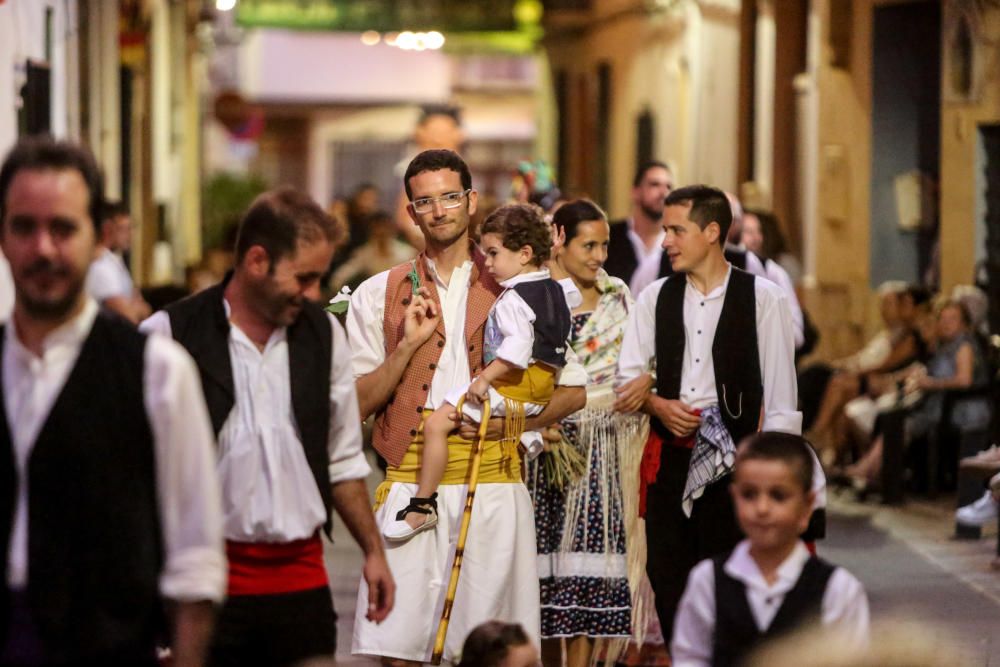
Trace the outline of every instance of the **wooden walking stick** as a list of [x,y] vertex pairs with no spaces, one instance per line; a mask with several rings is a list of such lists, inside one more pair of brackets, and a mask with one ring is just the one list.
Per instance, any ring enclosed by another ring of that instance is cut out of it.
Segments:
[[[482,415],[477,438],[473,445],[473,453],[471,463],[471,472],[468,482],[468,490],[445,600],[438,628],[431,660],[432,665],[439,665],[442,659],[449,622],[456,593],[475,496],[483,450],[485,446],[490,410],[489,398],[483,402]],[[461,417],[464,400],[464,396],[459,399],[456,409]]]

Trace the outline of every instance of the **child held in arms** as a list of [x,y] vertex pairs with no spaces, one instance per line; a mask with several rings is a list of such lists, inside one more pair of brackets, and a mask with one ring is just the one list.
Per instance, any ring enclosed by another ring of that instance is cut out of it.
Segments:
[[866,594],[860,582],[847,571],[810,554],[799,536],[806,530],[813,507],[813,461],[808,443],[800,436],[776,432],[761,432],[746,439],[738,450],[731,489],[738,522],[746,537],[730,553],[702,561],[692,570],[680,605],[671,648],[674,667],[740,665],[758,645],[811,623],[820,624],[849,643],[867,644],[869,628],[869,614]]
[[436,490],[443,477],[448,460],[448,436],[455,426],[452,415],[464,396],[463,414],[478,422],[483,416],[482,406],[488,398],[492,415],[504,417],[503,443],[506,458],[516,463],[517,445],[521,442],[530,451],[541,444],[538,434],[524,433],[525,418],[539,414],[552,397],[557,372],[565,365],[571,324],[570,312],[563,287],[552,278],[544,264],[550,257],[553,241],[550,227],[537,207],[527,204],[511,204],[498,208],[482,224],[480,245],[485,255],[485,266],[505,290],[492,307],[484,330],[483,369],[468,385],[456,387],[446,397],[446,402],[427,418],[423,426],[423,447],[417,494],[382,531],[390,541],[404,541],[437,523]]

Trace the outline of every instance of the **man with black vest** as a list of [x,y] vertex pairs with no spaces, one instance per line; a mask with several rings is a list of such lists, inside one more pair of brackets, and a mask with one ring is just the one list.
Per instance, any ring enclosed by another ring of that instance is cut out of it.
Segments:
[[631,195],[632,203],[630,217],[611,223],[607,258],[604,267],[608,274],[619,278],[628,284],[633,297],[637,297],[642,290],[655,280],[671,273],[669,259],[662,249],[663,233],[661,222],[664,209],[664,199],[673,189],[673,177],[667,165],[662,162],[653,160],[640,165],[635,174]]
[[203,666],[216,603],[224,597],[225,577],[219,489],[212,461],[212,435],[194,364],[182,348],[171,340],[145,336],[119,317],[102,312],[84,288],[88,268],[95,256],[103,186],[93,156],[83,148],[49,139],[25,139],[10,152],[0,171],[0,246],[10,262],[16,296],[13,317],[0,331],[0,563],[0,664],[22,666],[117,665],[156,665],[156,641],[163,636],[164,597],[172,603],[174,665]]
[[670,638],[674,617],[689,571],[700,560],[732,549],[740,538],[728,489],[736,442],[761,428],[799,434],[802,418],[797,409],[791,319],[785,295],[775,284],[729,265],[722,249],[733,214],[724,192],[708,186],[690,186],[673,191],[665,200],[663,247],[675,274],[652,283],[638,298],[625,331],[618,371],[619,383],[626,383],[647,373],[656,372],[655,392],[647,397],[642,408],[651,415],[651,432],[642,461],[642,508],[645,512],[648,550],[647,567],[664,636]]
[[237,237],[235,270],[222,283],[173,305],[144,322],[143,328],[170,334],[189,350],[198,365],[212,424],[218,439],[217,468],[222,485],[226,550],[229,561],[228,595],[211,652],[212,665],[289,665],[314,656],[332,656],[336,646],[336,626],[320,534],[324,528],[329,536],[331,512],[335,508],[365,553],[364,576],[369,586],[368,617],[379,623],[393,607],[394,586],[363,482],[370,470],[362,451],[358,404],[346,337],[340,324],[317,304],[320,280],[330,263],[336,237],[335,222],[306,195],[291,188],[281,188],[259,196],[244,215]]

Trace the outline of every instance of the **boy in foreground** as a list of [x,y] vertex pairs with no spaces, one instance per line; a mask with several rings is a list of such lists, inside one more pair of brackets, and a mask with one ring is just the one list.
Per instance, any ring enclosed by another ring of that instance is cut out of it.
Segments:
[[844,642],[867,643],[869,620],[867,597],[860,582],[848,572],[811,555],[800,539],[808,524],[813,505],[812,479],[813,465],[807,442],[797,435],[767,431],[748,438],[738,450],[731,490],[738,522],[746,537],[730,553],[700,562],[692,571],[678,611],[672,645],[673,667],[716,666],[739,664],[760,644],[812,622],[819,623],[838,634]]

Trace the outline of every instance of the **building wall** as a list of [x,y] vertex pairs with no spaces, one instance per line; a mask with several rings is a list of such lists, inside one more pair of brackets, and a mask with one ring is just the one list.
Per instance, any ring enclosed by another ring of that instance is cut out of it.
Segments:
[[[599,121],[595,115],[597,70],[601,64],[611,65],[611,91],[607,153],[608,201],[600,202],[614,218],[628,214],[631,183],[636,165],[636,124],[641,113],[649,111],[656,122],[651,155],[671,164],[680,183],[709,182],[731,190],[736,186],[736,132],[739,85],[739,3],[735,1],[679,2],[670,9],[648,10],[649,3],[619,0],[595,3],[583,19],[547,15],[545,46],[553,84],[563,72],[568,84],[568,117],[557,119],[554,115],[542,117],[539,135],[556,137],[559,121],[567,124],[566,158],[571,164],[562,169],[570,178],[562,187],[596,197],[599,188],[593,163]],[[550,152],[542,157],[556,164],[559,154],[552,140],[539,145]],[[555,91],[550,87],[545,104],[551,106]]]

